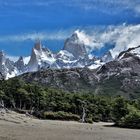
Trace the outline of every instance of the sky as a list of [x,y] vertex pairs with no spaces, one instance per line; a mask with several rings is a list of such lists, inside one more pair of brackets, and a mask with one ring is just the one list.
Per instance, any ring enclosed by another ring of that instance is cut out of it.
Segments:
[[[56,52],[63,48],[65,39],[69,37],[74,31],[78,29],[86,34],[88,34],[95,39],[101,38],[96,42],[99,42],[97,46],[103,42],[107,44],[108,42],[103,41],[103,37],[106,33],[110,34],[105,38],[109,37],[108,41],[112,41],[112,38],[118,34],[120,35],[117,39],[121,39],[120,38],[122,32],[123,36],[127,29],[128,30],[125,40],[131,44],[129,38],[128,34],[136,36],[140,34],[140,0],[0,0],[0,50],[3,50],[7,55],[15,57],[18,56],[29,56],[32,48],[36,39],[40,38],[43,44],[44,45],[54,52]],[[93,52],[95,47],[93,45]],[[104,50],[105,45],[102,49]],[[117,40],[119,44],[120,41]],[[132,43],[132,37],[131,40]],[[102,51],[99,52],[102,53]]]

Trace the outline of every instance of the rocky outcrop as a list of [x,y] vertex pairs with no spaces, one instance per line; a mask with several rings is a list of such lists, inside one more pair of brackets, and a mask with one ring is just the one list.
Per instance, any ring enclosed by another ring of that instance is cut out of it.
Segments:
[[23,74],[23,75],[19,77],[29,83],[35,81],[33,82],[38,83],[42,85],[47,87],[51,87],[61,89],[68,91],[76,92],[77,91],[88,90],[92,90],[92,89],[95,85],[95,84],[98,80],[98,79],[93,71],[86,68],[81,69],[79,68],[77,69],[49,69],[44,71],[40,71],[32,73]]

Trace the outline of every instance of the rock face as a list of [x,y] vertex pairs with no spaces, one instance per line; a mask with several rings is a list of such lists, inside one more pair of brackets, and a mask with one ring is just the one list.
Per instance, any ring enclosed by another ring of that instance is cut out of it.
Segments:
[[16,70],[15,72],[16,69],[14,65],[14,62],[11,61],[7,58],[6,57],[4,53],[3,52],[2,50],[0,53],[0,71],[4,78],[6,79],[10,77],[10,75],[14,75],[15,77]]
[[109,51],[103,56],[102,56],[101,60],[106,63],[112,61],[113,59],[113,58],[110,51]]
[[15,67],[20,71],[18,72],[22,72],[21,73],[25,71],[26,68],[24,67],[26,67],[24,63],[24,61],[22,55],[16,63],[15,61]]
[[[127,51],[128,52],[123,53],[123,55],[122,57],[115,60],[107,63],[100,68],[97,73],[100,79],[100,82],[102,86],[102,89],[105,88],[107,89],[108,87],[108,93],[111,92],[121,95],[125,95],[125,96],[133,98],[140,97],[140,76],[140,70],[139,72],[140,66],[140,59],[137,55],[137,53],[135,54],[131,52],[131,53]],[[113,90],[111,91],[110,91],[111,89]],[[111,88],[115,88],[113,89]]]
[[65,50],[71,53],[72,55],[73,53],[73,55],[76,59],[80,58],[84,58],[87,54],[85,45],[80,39],[77,32],[75,32],[72,36],[65,41],[64,50]]
[[44,71],[40,71],[32,73],[28,73],[24,74],[19,77],[27,82],[32,82],[40,84],[44,86],[56,88],[61,89],[68,91],[75,92],[79,91],[86,90],[86,89],[90,91],[95,85],[95,84],[98,80],[98,79],[93,71],[88,69],[88,68],[77,68],[73,69],[58,69],[52,70],[54,69],[49,69]]
[[42,66],[48,67],[55,61],[53,57],[53,54],[46,48],[42,48],[41,42],[39,41],[38,40],[35,44],[34,49],[33,47],[31,57],[29,63],[27,67],[28,67],[28,71],[36,71],[40,69],[38,68],[44,67]]

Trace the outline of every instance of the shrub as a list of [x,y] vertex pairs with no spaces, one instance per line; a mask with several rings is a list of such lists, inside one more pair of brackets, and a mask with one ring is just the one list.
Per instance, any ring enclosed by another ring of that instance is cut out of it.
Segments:
[[57,112],[44,112],[44,119],[58,120],[66,120],[71,121],[69,120],[74,121],[79,121],[80,119],[80,117],[79,116],[74,114],[61,111]]
[[95,122],[99,122],[101,119],[101,114],[98,114],[93,116],[93,121]]
[[129,112],[127,106],[127,104],[124,98],[120,96],[114,99],[116,100],[113,101],[112,108],[112,114],[113,118],[116,123],[117,124],[120,120],[121,118],[126,116]]
[[140,113],[138,112],[134,112],[130,113],[124,117],[122,118],[121,119],[118,124],[118,125],[122,127],[133,128],[140,128]]
[[92,118],[86,118],[86,123],[88,123],[92,124],[93,122]]

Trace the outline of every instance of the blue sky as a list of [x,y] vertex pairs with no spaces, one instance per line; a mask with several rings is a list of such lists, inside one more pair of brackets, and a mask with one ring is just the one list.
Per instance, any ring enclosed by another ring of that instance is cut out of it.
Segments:
[[103,27],[107,27],[111,25],[115,26],[122,25],[124,22],[128,25],[136,25],[140,23],[140,0],[0,0],[0,50],[4,50],[8,55],[15,56],[19,56],[21,55],[26,56],[30,55],[34,42],[36,38],[40,38],[45,46],[49,47],[53,51],[57,51],[63,47],[64,41],[67,37],[71,35],[74,30],[79,29],[84,30],[87,32],[91,30],[96,30],[95,26],[98,28]]

